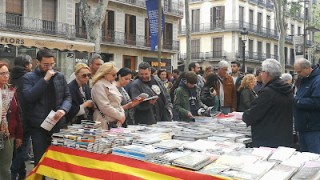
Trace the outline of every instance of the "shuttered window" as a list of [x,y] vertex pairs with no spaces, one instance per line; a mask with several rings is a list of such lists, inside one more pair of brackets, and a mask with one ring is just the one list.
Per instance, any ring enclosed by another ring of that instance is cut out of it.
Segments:
[[56,20],[56,10],[57,6],[55,5],[57,5],[56,0],[42,0],[42,19],[48,21],[55,22]]
[[22,15],[23,13],[23,0],[6,0],[6,12],[9,13],[18,15]]
[[210,15],[211,27],[212,29],[219,28],[224,28],[225,12],[225,7],[223,6],[215,6],[217,7],[212,7],[211,10]]

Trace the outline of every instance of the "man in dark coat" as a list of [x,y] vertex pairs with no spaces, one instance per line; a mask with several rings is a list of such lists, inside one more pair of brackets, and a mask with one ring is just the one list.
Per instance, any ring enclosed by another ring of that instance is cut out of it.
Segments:
[[134,117],[135,117],[136,124],[147,124],[149,125],[157,123],[159,121],[171,121],[172,117],[172,105],[169,94],[168,94],[166,89],[162,83],[151,75],[151,68],[150,64],[146,62],[139,63],[139,78],[134,80],[130,89],[130,93],[132,100],[138,96],[142,93],[145,93],[149,95],[149,97],[158,96],[158,98],[153,100],[146,101],[141,103],[135,107],[135,113]]
[[[28,125],[30,128],[31,138],[32,138],[35,166],[36,166],[48,147],[50,146],[52,133],[59,132],[61,128],[65,127],[66,123],[65,119],[65,115],[70,109],[72,100],[70,95],[68,86],[64,77],[61,73],[52,69],[55,64],[54,57],[48,50],[43,49],[38,51],[37,55],[38,65],[35,70],[24,75],[23,94],[24,98],[28,104],[28,109],[27,113],[28,119]],[[51,110],[55,111],[54,119],[58,121],[51,131],[47,131],[41,127],[42,122],[46,119]]]
[[281,73],[281,66],[279,62],[273,59],[268,59],[262,62],[262,81],[264,86],[260,92],[259,96],[252,103],[250,109],[246,110],[243,115],[243,121],[249,126],[251,126],[252,138],[252,143],[253,147],[257,147],[264,146],[276,148],[279,146],[293,147],[293,96],[291,86],[280,79]]
[[15,58],[14,65],[15,65],[11,71],[10,74],[10,84],[11,84],[16,88],[18,101],[19,104],[22,121],[23,129],[23,140],[21,148],[15,149],[14,157],[12,161],[11,169],[11,173],[12,179],[16,179],[18,175],[18,179],[25,179],[26,175],[26,169],[25,160],[27,156],[28,151],[30,147],[30,134],[27,126],[27,122],[25,112],[27,108],[25,103],[23,99],[22,91],[23,85],[23,77],[26,73],[31,71],[32,69],[32,58],[28,55],[20,55]]
[[294,66],[296,73],[302,78],[294,100],[294,108],[295,128],[299,135],[299,139],[300,151],[305,151],[320,154],[320,99],[320,70],[318,66],[311,67],[311,63],[306,59],[297,59]]

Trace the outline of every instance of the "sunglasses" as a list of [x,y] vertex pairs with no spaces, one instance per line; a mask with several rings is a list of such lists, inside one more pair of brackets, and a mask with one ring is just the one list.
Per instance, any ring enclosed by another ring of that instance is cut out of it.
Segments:
[[90,78],[91,77],[91,73],[87,73],[89,74],[82,74],[81,77],[84,78],[89,77]]

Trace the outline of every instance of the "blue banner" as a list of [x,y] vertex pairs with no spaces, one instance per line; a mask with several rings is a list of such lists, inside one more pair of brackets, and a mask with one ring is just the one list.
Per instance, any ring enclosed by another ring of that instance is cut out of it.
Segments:
[[[158,41],[158,4],[158,0],[146,0],[147,13],[149,22],[149,27],[151,46],[151,50],[154,51],[157,49]],[[164,18],[164,14],[162,10],[162,31],[163,33],[164,22],[165,22]]]

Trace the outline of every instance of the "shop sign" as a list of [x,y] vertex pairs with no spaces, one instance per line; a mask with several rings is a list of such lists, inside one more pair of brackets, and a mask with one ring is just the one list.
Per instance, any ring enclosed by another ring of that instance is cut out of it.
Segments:
[[21,38],[17,38],[2,36],[0,36],[0,44],[5,44],[20,45],[24,45],[25,41],[25,40]]

